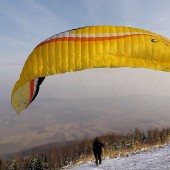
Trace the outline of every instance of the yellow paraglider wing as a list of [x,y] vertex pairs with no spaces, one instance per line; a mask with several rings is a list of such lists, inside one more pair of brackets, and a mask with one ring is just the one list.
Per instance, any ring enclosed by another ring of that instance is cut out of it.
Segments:
[[29,56],[23,68],[20,78],[16,83],[13,90],[11,98],[12,105],[17,113],[23,110],[34,100],[38,93],[40,85],[44,79],[45,76],[56,74],[93,68],[103,68],[126,67],[140,67],[165,71],[170,71],[170,41],[163,36],[144,30],[135,28],[120,26],[89,26],[60,33],[53,36],[40,43],[32,52]]

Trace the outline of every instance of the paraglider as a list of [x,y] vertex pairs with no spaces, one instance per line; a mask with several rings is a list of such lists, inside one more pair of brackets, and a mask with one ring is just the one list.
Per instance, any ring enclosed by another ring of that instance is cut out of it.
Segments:
[[11,100],[12,105],[16,112],[20,112],[26,108],[37,96],[40,86],[46,76],[51,75],[83,70],[93,68],[111,68],[120,67],[145,68],[166,71],[170,71],[170,43],[169,39],[155,33],[143,29],[121,26],[89,26],[66,31],[55,35],[38,44],[27,59],[20,75],[20,79],[16,83],[12,91]]

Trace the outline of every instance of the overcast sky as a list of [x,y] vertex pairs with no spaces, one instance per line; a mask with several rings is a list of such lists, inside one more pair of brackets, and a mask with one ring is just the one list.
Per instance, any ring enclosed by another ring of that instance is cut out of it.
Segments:
[[[45,39],[55,34],[74,28],[93,25],[121,25],[141,28],[152,31],[165,36],[168,38],[170,37],[170,12],[169,8],[170,4],[170,0],[85,0],[26,0],[22,1],[18,0],[0,0],[0,38],[0,92],[1,96],[0,103],[0,113],[9,111],[15,113],[10,104],[10,97],[14,84],[18,79],[24,63],[28,56],[37,44],[38,44]],[[77,97],[92,95],[99,97],[104,96],[106,97],[110,95],[110,90],[112,90],[114,94],[112,95],[133,95],[151,93],[151,95],[170,95],[167,91],[170,87],[169,74],[156,71],[149,71],[142,69],[135,71],[128,70],[120,71],[116,70],[94,70],[90,72],[86,71],[82,73],[68,74],[56,77],[52,76],[47,79],[43,84],[37,100],[41,100],[41,98],[72,97],[77,95]],[[135,87],[136,81],[140,81],[139,85]],[[124,77],[127,72],[129,78]],[[150,89],[146,89],[149,85]],[[7,105],[9,107],[2,108]],[[134,85],[133,89],[130,87]]]

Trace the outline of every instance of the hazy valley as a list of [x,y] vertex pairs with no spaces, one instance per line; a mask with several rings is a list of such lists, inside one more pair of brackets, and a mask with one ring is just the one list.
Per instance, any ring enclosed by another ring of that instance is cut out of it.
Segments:
[[[14,114],[13,112],[9,113],[2,112],[0,122],[0,154],[13,152],[52,142],[59,142],[77,139],[81,139],[85,137],[92,137],[106,133],[113,132],[127,132],[138,127],[143,130],[156,127],[165,127],[169,126],[170,119],[169,114],[169,107],[170,98],[166,97],[144,96],[121,96],[123,97],[101,98],[71,99],[49,99],[39,100],[24,112],[19,115]],[[36,107],[41,107],[39,113],[36,113]],[[47,107],[46,100],[50,101],[48,104],[48,110]]]

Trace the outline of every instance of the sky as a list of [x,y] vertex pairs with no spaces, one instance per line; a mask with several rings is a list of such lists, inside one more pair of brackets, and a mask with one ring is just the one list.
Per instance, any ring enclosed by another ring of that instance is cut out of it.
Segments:
[[1,72],[0,70],[1,84],[1,102],[6,101],[10,102],[10,94],[15,83],[18,79],[24,63],[28,56],[35,47],[38,44],[45,39],[57,33],[71,29],[91,25],[123,25],[147,29],[170,38],[170,33],[169,28],[170,24],[169,19],[170,13],[168,8],[170,4],[168,0],[163,1],[159,0],[153,0],[149,1],[145,0],[75,0],[70,1],[66,0],[55,0],[50,1],[44,0],[25,0],[22,2],[18,0],[0,0],[1,4],[0,9],[0,21],[1,25],[0,30],[0,35],[1,39],[0,44],[0,64]]
[[[0,38],[0,92],[1,96],[0,103],[0,116],[1,126],[5,128],[10,137],[14,135],[19,143],[23,132],[26,128],[25,121],[22,125],[17,123],[28,120],[36,126],[36,121],[47,122],[48,116],[52,117],[59,112],[68,113],[71,112],[82,112],[82,116],[85,111],[95,117],[96,112],[106,112],[107,108],[110,115],[112,110],[112,105],[131,111],[136,108],[133,103],[137,101],[143,101],[138,107],[143,108],[147,106],[148,112],[158,112],[156,122],[161,125],[158,114],[164,109],[165,113],[162,115],[163,119],[162,122],[168,118],[170,95],[169,89],[170,85],[170,74],[168,73],[143,69],[97,69],[84,71],[75,73],[68,73],[56,76],[49,76],[42,85],[38,96],[34,102],[24,111],[18,116],[15,112],[10,103],[11,92],[15,83],[19,78],[23,66],[27,58],[36,45],[47,38],[55,34],[71,29],[93,25],[115,25],[136,27],[148,30],[162,35],[168,38],[170,37],[170,20],[169,22],[170,13],[169,8],[170,4],[169,0],[102,0],[26,0],[22,1],[18,0],[0,0]],[[127,99],[123,106],[116,106],[111,102],[108,107],[107,99],[118,97],[114,100],[119,100],[119,97],[122,97],[120,101]],[[5,141],[11,141],[7,134],[3,133],[4,129],[0,133],[4,138],[0,138],[0,144],[6,144]],[[89,101],[94,102],[96,106],[91,106]],[[132,103],[128,100],[128,96],[132,97]],[[57,119],[60,120],[62,115],[59,113]],[[79,117],[76,123],[81,121],[81,117]],[[11,121],[15,122],[16,124],[11,125]],[[153,107],[149,106],[148,99],[151,104]],[[88,101],[87,98],[95,98]],[[80,100],[85,98],[86,102]],[[16,130],[19,134],[16,137]],[[140,97],[145,95],[146,98]],[[65,121],[66,117],[61,120]],[[102,100],[103,98],[104,102],[97,100]],[[153,119],[152,115],[148,115]],[[69,116],[68,120],[72,119]],[[131,96],[138,96],[134,98]],[[32,135],[32,131],[29,133]]]

